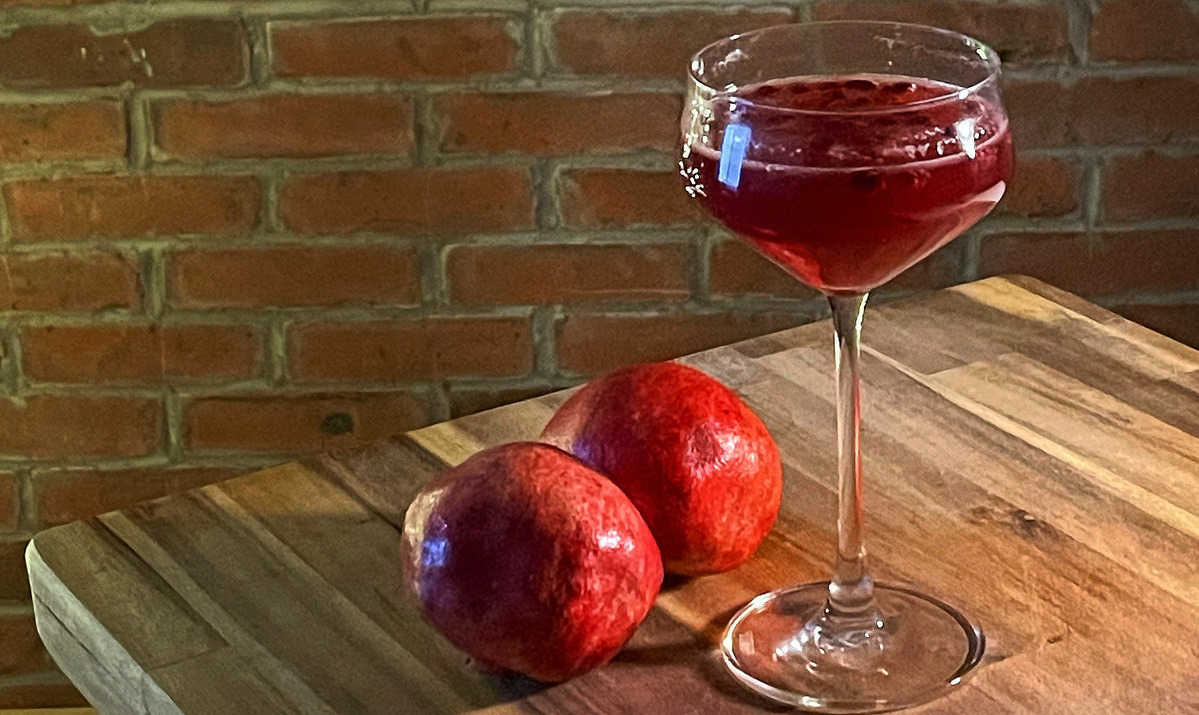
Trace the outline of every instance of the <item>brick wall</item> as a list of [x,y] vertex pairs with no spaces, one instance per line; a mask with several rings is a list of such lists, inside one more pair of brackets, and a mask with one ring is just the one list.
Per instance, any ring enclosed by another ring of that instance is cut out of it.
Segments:
[[685,200],[672,171],[682,75],[689,52],[724,34],[792,20],[878,17],[943,24],[988,39],[1008,61],[1007,95],[1020,154],[1019,177],[996,215],[898,280],[890,293],[935,288],[999,272],[1027,272],[1098,300],[1159,330],[1199,345],[1199,4],[1192,0],[830,0],[684,4],[634,0],[164,0],[160,2],[0,0],[0,391],[0,705],[71,703],[76,697],[51,669],[34,636],[21,563],[24,542],[40,528],[209,482],[298,453],[369,439],[567,385],[624,362],[673,356],[787,326],[822,314],[822,302],[704,221]]

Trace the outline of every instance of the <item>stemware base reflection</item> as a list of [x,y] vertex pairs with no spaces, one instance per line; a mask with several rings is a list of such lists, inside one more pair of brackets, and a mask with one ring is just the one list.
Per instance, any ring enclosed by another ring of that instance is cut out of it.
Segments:
[[981,660],[986,643],[981,631],[955,609],[935,599],[897,585],[874,585],[875,609],[855,628],[847,628],[843,619],[833,628],[827,628],[828,581],[781,589],[756,597],[733,618],[722,637],[721,648],[726,666],[740,683],[764,697],[807,711],[833,713],[869,713],[895,710],[931,701],[958,684]]

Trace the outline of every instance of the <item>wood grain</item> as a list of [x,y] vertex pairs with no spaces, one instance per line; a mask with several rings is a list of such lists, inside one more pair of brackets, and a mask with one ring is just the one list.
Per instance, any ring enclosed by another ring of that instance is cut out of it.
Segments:
[[[685,358],[737,390],[772,429],[785,459],[785,497],[777,527],[752,562],[730,573],[669,584],[630,645],[610,665],[555,688],[480,671],[426,624],[404,594],[399,573],[399,528],[407,504],[425,480],[487,445],[535,437],[565,395],[555,394],[419,430],[357,451],[287,465],[40,533],[27,555],[40,632],[64,671],[100,709],[127,712],[241,712],[734,713],[774,709],[737,687],[721,670],[712,645],[731,613],[758,592],[826,575],[835,543],[835,429],[828,324],[815,324]],[[1199,353],[1052,287],[1014,276],[990,279],[868,310],[865,337],[864,435],[869,543],[876,576],[940,594],[978,619],[989,634],[985,663],[956,693],[917,710],[923,713],[1196,713],[1199,702]]]

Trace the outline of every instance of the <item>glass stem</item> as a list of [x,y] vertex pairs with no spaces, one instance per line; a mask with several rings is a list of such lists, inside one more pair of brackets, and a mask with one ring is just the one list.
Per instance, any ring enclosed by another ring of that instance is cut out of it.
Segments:
[[852,296],[830,296],[835,336],[835,357],[837,392],[837,411],[839,487],[838,547],[836,560],[829,588],[828,617],[851,620],[872,619],[876,616],[873,592],[873,581],[867,569],[863,534],[862,467],[860,440],[860,337],[864,310],[868,294]]

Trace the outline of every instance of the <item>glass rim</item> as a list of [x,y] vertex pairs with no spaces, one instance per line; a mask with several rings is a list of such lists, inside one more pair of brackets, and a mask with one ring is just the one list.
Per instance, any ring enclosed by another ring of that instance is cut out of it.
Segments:
[[[1001,61],[997,52],[989,45],[966,34],[934,26],[912,23],[872,20],[831,20],[780,24],[728,36],[705,45],[693,54],[688,65],[688,77],[691,81],[718,96],[734,97],[737,104],[777,112],[807,115],[842,116],[892,113],[922,109],[939,104],[961,100],[978,93],[985,87],[998,81],[1001,70]],[[720,44],[777,31],[784,28],[818,28],[835,26],[870,26],[909,29],[933,33],[962,41],[965,47],[973,49],[988,71],[987,76],[972,85],[951,90],[939,95],[899,105],[883,107],[832,110],[828,109],[802,109],[736,97],[733,90],[715,86],[703,80],[698,73],[697,66],[701,55]]]

